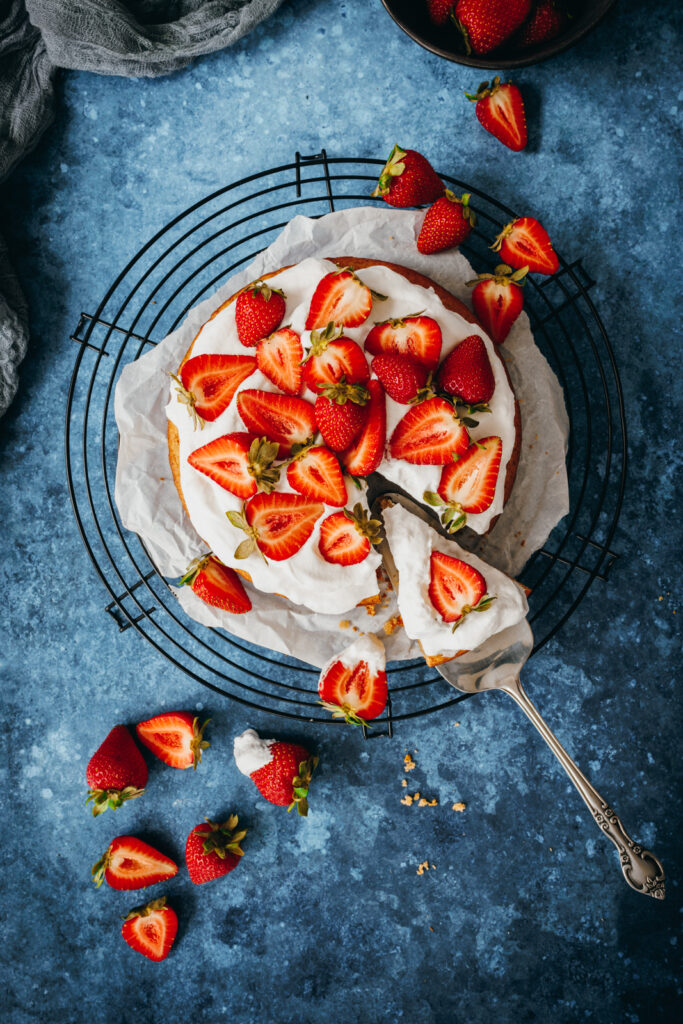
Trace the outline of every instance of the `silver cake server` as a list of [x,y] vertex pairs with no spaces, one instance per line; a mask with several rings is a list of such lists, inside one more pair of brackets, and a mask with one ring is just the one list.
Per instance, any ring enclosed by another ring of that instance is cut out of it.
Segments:
[[[436,667],[437,672],[453,687],[465,693],[477,693],[489,690],[501,690],[513,699],[533,724],[557,758],[588,807],[598,827],[614,844],[618,850],[623,874],[628,884],[636,891],[660,900],[665,898],[665,872],[657,856],[631,840],[611,805],[604,800],[561,745],[521,686],[520,673],[532,650],[533,636],[528,621],[524,621],[490,638],[477,649]],[[372,517],[381,519],[383,506],[387,501],[400,504],[445,536],[436,515],[404,494],[393,490],[377,493],[372,502]],[[399,578],[387,540],[383,539],[378,548],[392,586],[398,592]]]

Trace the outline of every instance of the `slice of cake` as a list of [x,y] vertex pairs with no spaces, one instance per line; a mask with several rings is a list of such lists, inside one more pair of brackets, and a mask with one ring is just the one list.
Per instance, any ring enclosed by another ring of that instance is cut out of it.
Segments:
[[523,588],[503,573],[462,548],[453,539],[446,539],[428,524],[398,504],[388,504],[382,511],[387,540],[398,574],[398,605],[404,628],[409,637],[419,641],[428,664],[434,665],[479,646],[489,637],[523,620],[529,608]]

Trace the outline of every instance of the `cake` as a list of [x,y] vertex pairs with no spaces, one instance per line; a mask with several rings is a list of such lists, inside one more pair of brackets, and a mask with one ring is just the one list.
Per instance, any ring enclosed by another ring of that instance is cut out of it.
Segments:
[[[281,443],[273,462],[267,445],[273,441],[245,423],[245,411],[269,393],[268,405],[277,404],[278,387],[255,363],[256,350],[240,341],[236,318],[237,298],[253,288],[252,284],[223,303],[200,329],[179,368],[167,408],[169,459],[179,496],[199,536],[221,561],[251,581],[257,590],[281,595],[316,612],[343,613],[362,603],[377,602],[379,557],[372,544],[363,480],[344,474],[343,489],[332,505],[303,499],[283,458],[295,457],[297,449]],[[519,411],[507,371],[497,349],[476,322],[471,312],[449,292],[408,268],[369,259],[343,257],[325,260],[311,258],[264,276],[261,281],[283,293],[282,315],[274,330],[299,337],[303,354],[311,347],[311,308],[321,282],[341,271],[371,290],[371,307],[360,324],[330,328],[331,339],[341,333],[364,350],[368,370],[377,346],[365,348],[369,335],[383,329],[377,324],[430,319],[439,326],[441,342],[431,366],[421,368],[422,379],[465,339],[477,334],[483,341],[496,385],[486,411],[457,407],[462,419],[469,423],[455,454],[461,459],[481,439],[500,438],[500,466],[490,502],[483,511],[467,514],[467,526],[480,535],[490,530],[503,509],[514,482],[521,442]],[[375,395],[386,409],[386,443],[373,469],[420,501],[424,494],[438,495],[445,465],[427,464],[394,456],[395,441],[406,418],[428,405],[394,402],[373,375],[359,385],[370,389],[370,417]],[[243,374],[227,407],[214,419],[206,422],[196,415],[192,396],[181,382],[184,369],[193,358],[215,354],[239,356]],[[259,493],[246,501],[207,474],[206,452],[227,435],[251,452],[257,465]],[[305,540],[291,556],[281,558],[275,545],[265,557],[254,526],[273,504],[302,515]],[[325,537],[344,527],[345,509],[355,513],[369,539],[363,558],[350,564],[335,563],[322,556]],[[358,444],[357,439],[348,449],[331,453],[343,468],[355,463],[349,455]],[[295,401],[310,405],[312,415],[316,395],[304,385]],[[447,407],[443,397],[430,397],[434,411]],[[280,465],[276,483],[267,475]],[[325,327],[321,322],[315,329],[324,337]],[[444,511],[454,521],[445,498]],[[281,498],[266,497],[268,490]]]
[[[508,576],[462,548],[454,539],[444,537],[427,523],[398,504],[387,503],[382,512],[386,536],[398,576],[397,597],[399,611],[406,634],[419,642],[427,662],[431,665],[442,663],[466,651],[475,649],[487,639],[524,619],[528,610],[524,589]],[[479,584],[479,589],[475,590],[471,604],[463,597],[464,607],[445,619],[443,604],[433,590],[433,562],[437,569],[453,565],[465,570],[472,569],[472,576]]]

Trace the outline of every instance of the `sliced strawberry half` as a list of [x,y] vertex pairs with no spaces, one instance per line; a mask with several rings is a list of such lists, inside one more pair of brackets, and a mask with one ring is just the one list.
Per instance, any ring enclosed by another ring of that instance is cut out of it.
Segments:
[[458,460],[444,466],[436,494],[425,491],[424,498],[429,504],[443,508],[440,519],[449,532],[454,532],[466,524],[467,514],[479,514],[489,509],[493,501],[500,469],[502,450],[502,439],[497,436],[490,436],[474,442]]
[[371,310],[373,300],[371,291],[350,269],[343,269],[326,274],[315,288],[305,326],[307,330],[325,328],[331,321],[340,326],[353,327],[360,326],[367,318]]
[[445,465],[456,456],[463,454],[467,449],[469,442],[467,431],[449,402],[439,397],[433,397],[411,408],[396,426],[390,441],[390,452],[393,457],[418,465]]
[[341,659],[332,664],[322,676],[319,682],[318,691],[323,705],[333,712],[334,717],[344,717],[349,724],[363,724],[381,715],[386,706],[388,690],[386,672],[382,670],[372,673],[366,661],[361,661],[349,667]]
[[377,380],[370,380],[366,385],[370,395],[366,420],[361,432],[354,444],[343,452],[340,457],[348,473],[358,477],[366,477],[377,470],[384,456],[386,440],[386,398],[381,383]]
[[381,525],[379,521],[371,519],[361,504],[357,503],[352,510],[345,509],[341,512],[334,513],[326,518],[321,524],[319,542],[319,550],[324,559],[331,563],[343,565],[357,564],[365,560],[369,553],[373,544],[379,543],[381,536]]
[[502,260],[511,267],[519,269],[526,266],[528,271],[549,275],[555,274],[559,267],[559,261],[547,232],[534,217],[521,217],[507,224],[498,236],[490,248],[499,253]]
[[124,835],[116,838],[111,842],[105,853],[93,867],[91,873],[97,888],[105,881],[110,887],[117,890],[132,890],[142,888],[169,879],[178,873],[178,865],[153,847],[134,836]]
[[417,314],[411,314],[404,317],[392,319],[376,324],[369,332],[365,340],[365,350],[373,355],[394,354],[404,356],[424,365],[430,371],[435,370],[439,363],[442,343],[442,333],[438,323],[433,318]]
[[483,127],[506,146],[514,151],[520,151],[525,148],[528,140],[524,101],[518,86],[509,82],[501,84],[500,76],[495,76],[491,83],[485,81],[480,84],[475,94],[464,93],[469,100],[476,103],[475,114]]
[[259,493],[247,503],[243,513],[230,511],[226,513],[231,524],[246,533],[247,537],[235,551],[235,558],[246,558],[257,549],[266,560],[283,561],[295,554],[306,542],[311,535],[316,522],[324,512],[324,504],[310,500],[298,494],[284,493]]
[[347,490],[339,460],[333,453],[323,446],[315,446],[306,449],[294,458],[287,468],[287,479],[291,487],[306,498],[334,506],[344,506],[347,501]]
[[177,393],[181,401],[186,405],[197,427],[198,420],[213,421],[228,407],[238,388],[256,370],[256,360],[252,356],[209,354],[194,356],[182,365],[179,376],[171,374],[177,385]]
[[288,395],[296,396],[300,393],[302,382],[302,371],[303,349],[299,335],[288,327],[283,327],[259,341],[256,351],[256,361],[258,368],[275,386]]
[[366,383],[370,376],[370,372],[364,353],[358,344],[341,333],[342,328],[338,328],[331,322],[323,331],[312,331],[311,336],[311,346],[304,360],[303,381],[310,390],[317,393],[321,385],[338,383],[343,378],[350,383]]
[[211,554],[194,559],[179,582],[179,586],[190,585],[195,594],[208,604],[234,614],[246,613],[253,607],[237,572],[226,566]]
[[178,919],[174,910],[166,905],[166,897],[162,897],[145,905],[132,909],[126,917],[122,926],[122,936],[126,943],[134,950],[155,962],[163,961],[168,955],[173,945],[178,930]]
[[278,456],[285,457],[291,454],[292,445],[304,443],[316,434],[316,427],[313,406],[305,399],[254,389],[247,389],[240,392],[237,398],[237,409],[248,430],[258,435],[264,435],[280,445]]
[[497,436],[490,436],[472,443],[460,458],[444,467],[437,491],[446,502],[459,504],[465,512],[474,514],[486,511],[492,503],[500,468],[502,452],[502,439]]
[[273,462],[278,453],[278,444],[245,432],[235,432],[216,439],[191,453],[188,457],[189,464],[225,489],[243,499],[250,497],[259,490],[273,490],[279,479],[279,467],[273,467]]
[[486,594],[486,581],[478,570],[463,560],[445,554],[439,551],[433,551],[430,558],[430,572],[429,595],[431,603],[445,622],[454,622],[454,630],[470,612],[480,612],[489,608],[494,598]]
[[503,264],[495,268],[494,273],[480,274],[475,281],[468,282],[468,286],[473,286],[472,300],[474,312],[493,341],[497,344],[502,344],[508,336],[513,324],[523,309],[522,287],[525,281],[527,271],[526,267],[513,271],[511,267]]
[[188,712],[168,712],[155,716],[136,725],[138,739],[162,761],[169,766],[180,769],[196,768],[202,758],[202,751],[211,745],[202,737],[209,718],[200,726],[198,717]]

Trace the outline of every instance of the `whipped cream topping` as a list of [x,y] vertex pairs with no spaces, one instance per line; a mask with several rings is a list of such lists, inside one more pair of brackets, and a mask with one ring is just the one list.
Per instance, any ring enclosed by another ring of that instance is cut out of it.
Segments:
[[254,729],[249,728],[240,735],[234,738],[233,751],[237,768],[242,774],[249,776],[269,763],[272,759],[271,747],[276,741],[272,739],[267,740],[261,739]]
[[376,634],[363,634],[341,652],[328,660],[321,670],[320,679],[324,678],[325,674],[335,663],[340,662],[346,669],[351,669],[361,662],[366,662],[371,676],[375,676],[381,671],[386,671],[386,654],[383,642]]
[[[172,383],[167,415],[178,429],[181,487],[193,525],[204,541],[226,565],[247,570],[257,590],[282,594],[297,604],[325,613],[344,612],[379,592],[375,573],[381,559],[374,549],[363,562],[347,567],[326,562],[317,548],[322,520],[338,509],[327,506],[305,545],[288,560],[266,564],[256,551],[245,560],[235,560],[234,551],[245,535],[229,523],[225,513],[243,507],[238,498],[187,464],[187,458],[194,450],[227,433],[246,429],[236,409],[236,398],[216,420],[196,430]],[[438,321],[443,334],[442,359],[467,335],[479,334],[486,345],[495,378],[495,392],[490,403],[491,413],[477,415],[478,426],[469,431],[474,439],[494,434],[502,437],[502,462],[493,503],[486,512],[468,516],[468,526],[482,534],[503,508],[505,468],[514,448],[514,397],[502,363],[484,331],[444,307],[433,290],[418,287],[387,267],[375,266],[358,271],[358,277],[374,291],[388,298],[374,301],[369,317],[360,328],[344,328],[344,333],[361,344],[374,322],[402,316],[422,310]],[[286,310],[283,322],[300,334],[305,351],[310,345],[310,333],[304,327],[315,286],[336,266],[329,261],[310,258],[271,277],[268,283],[285,291]],[[237,336],[234,301],[203,325],[193,345],[192,356],[212,353],[253,354],[255,350],[244,348]],[[424,491],[437,489],[442,467],[411,465],[386,453],[378,471],[421,501]],[[402,405],[387,397],[387,441],[410,406]],[[258,369],[238,389],[278,390]],[[364,493],[347,477],[348,508],[359,501],[366,507]],[[292,492],[283,469],[277,490]],[[315,397],[306,389],[302,396],[312,402]]]
[[[460,547],[454,540],[446,539],[421,519],[397,504],[383,510],[386,537],[399,575],[398,606],[407,636],[419,640],[426,656],[453,655],[459,651],[476,649],[489,637],[519,622],[526,616],[528,609],[526,597],[521,587],[506,575]],[[469,613],[453,633],[451,623],[444,622],[429,597],[431,551],[438,551],[464,561],[480,571],[486,582],[488,595],[496,598],[485,611]]]

